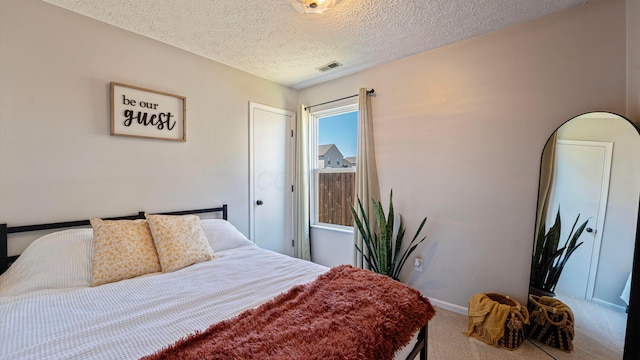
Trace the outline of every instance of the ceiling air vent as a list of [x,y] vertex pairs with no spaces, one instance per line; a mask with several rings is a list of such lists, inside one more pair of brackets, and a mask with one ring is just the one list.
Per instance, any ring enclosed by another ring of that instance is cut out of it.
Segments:
[[325,72],[343,65],[335,61],[333,61],[329,63],[319,67],[316,69],[322,72]]

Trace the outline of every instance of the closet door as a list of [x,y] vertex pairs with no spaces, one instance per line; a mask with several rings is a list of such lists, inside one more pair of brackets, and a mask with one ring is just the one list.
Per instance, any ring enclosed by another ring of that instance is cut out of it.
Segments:
[[293,255],[293,193],[292,188],[294,180],[294,147],[293,128],[295,121],[295,113],[255,103],[250,103],[250,238],[260,247],[288,255]]

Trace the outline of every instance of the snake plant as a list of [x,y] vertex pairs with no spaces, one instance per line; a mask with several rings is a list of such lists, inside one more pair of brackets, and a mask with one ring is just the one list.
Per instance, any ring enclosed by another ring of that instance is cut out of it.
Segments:
[[[362,253],[364,259],[372,271],[389,276],[398,281],[400,272],[411,253],[427,238],[417,239],[427,219],[426,216],[422,221],[415,235],[404,251],[402,251],[405,232],[401,217],[398,215],[399,221],[397,231],[394,231],[394,227],[395,215],[394,211],[391,191],[389,198],[389,208],[386,217],[381,203],[371,199],[375,212],[375,216],[376,224],[371,224],[362,204],[359,198],[357,200],[361,216],[361,218],[352,204],[349,206],[356,226],[363,239],[364,249],[359,247],[357,244],[355,246],[358,252]],[[371,225],[375,225],[372,229]]]
[[564,246],[559,248],[561,229],[561,223],[560,210],[559,208],[554,223],[545,234],[545,222],[542,220],[534,246],[534,251],[532,259],[530,286],[553,294],[562,271],[571,255],[583,244],[583,242],[577,243],[578,239],[583,232],[588,222],[588,220],[583,223],[575,229],[581,215],[578,215],[565,242]]

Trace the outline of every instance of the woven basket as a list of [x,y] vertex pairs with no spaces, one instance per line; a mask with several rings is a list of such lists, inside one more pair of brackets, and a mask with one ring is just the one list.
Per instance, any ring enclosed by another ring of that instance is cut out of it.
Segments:
[[510,312],[505,323],[504,336],[499,340],[499,345],[510,350],[515,350],[523,343],[526,338],[525,330],[526,326],[529,322],[529,313],[527,308],[522,306],[518,301],[506,295],[495,293],[485,293],[492,300],[504,305],[510,306]]
[[[518,301],[502,294],[496,293],[479,293],[472,296],[469,302],[469,314],[467,331],[463,332],[466,336],[472,336],[492,346],[501,347],[511,350],[517,349],[525,340],[525,327],[529,320],[529,314],[527,308],[520,305]],[[499,326],[501,321],[505,321],[503,327]]]
[[545,296],[529,295],[529,305],[531,313],[531,321],[527,328],[527,336],[544,344],[569,352],[573,350],[573,346],[572,341],[574,337],[574,317],[570,308],[560,300]]

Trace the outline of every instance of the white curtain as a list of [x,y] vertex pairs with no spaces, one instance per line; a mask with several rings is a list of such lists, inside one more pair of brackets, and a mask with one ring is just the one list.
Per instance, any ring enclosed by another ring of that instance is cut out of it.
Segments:
[[[366,88],[360,88],[359,93],[357,144],[356,173],[355,185],[356,199],[354,199],[354,207],[359,210],[357,203],[358,198],[362,202],[364,209],[371,223],[375,224],[375,212],[371,203],[372,198],[379,202],[380,196],[374,145],[374,136],[373,123],[370,98]],[[367,266],[361,253],[354,249],[354,265],[361,268]],[[366,252],[362,237],[357,229],[354,225],[354,244]]]
[[[538,204],[536,222],[535,235],[534,239],[537,239],[541,224],[546,221],[548,210],[550,197],[553,189],[553,185],[555,174],[555,160],[557,136],[557,132],[555,132],[549,139],[543,150],[541,161],[540,176],[539,185]],[[546,231],[546,229],[542,229],[542,231]],[[548,226],[551,224],[545,224]]]
[[295,192],[296,196],[295,203],[295,257],[311,261],[309,234],[310,225],[309,210],[309,135],[309,118],[310,114],[304,105],[301,105],[297,123],[296,124],[297,133],[296,142],[296,167],[295,171],[296,177]]

